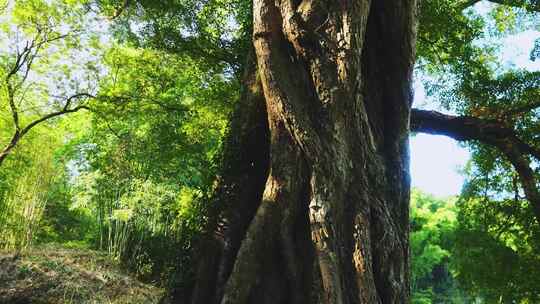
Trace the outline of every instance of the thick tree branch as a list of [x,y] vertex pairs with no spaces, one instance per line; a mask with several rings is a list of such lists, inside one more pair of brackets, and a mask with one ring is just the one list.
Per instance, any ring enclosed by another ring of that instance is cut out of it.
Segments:
[[27,125],[21,129],[18,116],[18,112],[16,108],[12,109],[12,113],[15,126],[15,130],[12,136],[10,141],[0,152],[0,168],[2,163],[17,145],[23,136],[29,132],[33,128],[38,125],[55,117],[61,116],[67,114],[77,112],[84,109],[89,111],[89,107],[85,105],[79,105],[74,107],[70,107],[74,100],[84,98],[96,98],[92,95],[87,93],[78,93],[67,98],[65,103],[62,109],[57,111],[51,112],[36,119],[31,122]]
[[510,144],[522,154],[533,156],[540,161],[540,149],[530,145],[520,139],[513,129],[503,126],[499,121],[483,119],[470,116],[455,116],[443,114],[438,112],[413,109],[411,113],[411,131],[417,132],[448,136],[460,141],[477,140],[495,146],[500,145],[501,141]]
[[63,109],[60,111],[50,113],[40,118],[33,121],[24,128],[21,131],[21,136],[27,133],[34,127],[39,124],[43,122],[62,115],[77,112],[83,109],[88,110],[89,110],[89,107],[82,105],[69,109]]
[[8,100],[9,108],[11,113],[12,119],[13,124],[16,132],[20,132],[21,126],[20,128],[19,114],[19,110],[15,102],[14,94],[13,89],[9,83],[7,86]]
[[524,190],[527,199],[533,208],[538,223],[540,223],[540,193],[534,172],[530,165],[529,155],[534,157],[540,161],[540,150],[537,148],[528,144],[520,139],[517,135],[514,130],[501,125],[498,121],[482,119],[469,116],[455,116],[443,114],[438,112],[413,109],[411,113],[411,131],[448,136],[460,141],[475,140],[492,146],[496,148],[508,159],[515,169],[518,174],[520,182]]

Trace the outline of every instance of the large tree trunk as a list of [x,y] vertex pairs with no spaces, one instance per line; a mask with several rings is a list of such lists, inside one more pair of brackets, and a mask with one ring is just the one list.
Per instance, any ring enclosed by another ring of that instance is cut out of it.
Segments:
[[[267,138],[259,121],[252,133],[239,129],[239,144],[245,144],[245,151],[270,156],[269,163],[258,158],[250,166],[236,171],[222,185],[235,184],[239,187],[219,186],[230,190],[221,201],[226,207],[215,216],[213,229],[219,230],[218,217],[227,223],[223,241],[215,240],[206,249],[206,256],[201,264],[192,303],[409,303],[408,204],[409,200],[408,151],[408,127],[411,99],[411,72],[414,56],[415,0],[333,1],[254,0],[254,44],[259,77],[247,77],[250,88],[244,96],[246,114],[239,121],[247,122],[256,117],[253,113],[266,113],[269,131],[269,145],[249,146],[250,136],[259,131],[259,138]],[[267,112],[250,110],[262,107],[263,99]],[[267,178],[264,187],[260,182],[261,173]],[[260,82],[265,98],[257,94]]]

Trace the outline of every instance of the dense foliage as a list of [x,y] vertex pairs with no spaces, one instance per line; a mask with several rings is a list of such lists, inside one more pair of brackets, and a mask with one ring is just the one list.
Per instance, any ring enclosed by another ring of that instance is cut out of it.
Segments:
[[534,303],[540,301],[540,295],[538,291],[539,281],[540,252],[539,243],[540,230],[530,212],[526,203],[519,199],[503,199],[495,200],[486,196],[471,196],[467,191],[458,204],[459,208],[455,258],[457,267],[458,279],[469,293],[476,295],[484,299],[489,303],[501,301],[505,303]]
[[[192,241],[204,220],[203,203],[216,175],[222,138],[227,129],[227,118],[238,91],[236,81],[223,65],[212,65],[193,56],[173,55],[162,51],[139,47],[130,42],[116,43],[107,31],[98,32],[82,22],[98,22],[102,28],[108,29],[110,22],[91,11],[96,5],[88,2],[70,2],[22,1],[8,4],[2,44],[10,44],[25,32],[32,39],[32,33],[42,31],[38,18],[47,18],[47,25],[64,31],[58,41],[69,38],[63,51],[52,42],[43,44],[58,53],[44,49],[15,74],[21,97],[16,96],[19,121],[32,121],[66,106],[65,95],[89,92],[84,101],[84,113],[56,116],[37,125],[18,142],[16,148],[2,165],[0,184],[0,245],[5,248],[25,248],[36,242],[59,242],[74,246],[88,246],[108,251],[145,280],[165,283],[181,280],[188,275]],[[17,126],[13,124],[11,107],[7,97],[1,104],[1,144],[8,142]],[[3,53],[3,71],[7,73],[17,62],[21,48],[14,47]],[[66,11],[82,13],[79,19],[61,18]],[[11,86],[7,81],[4,90],[11,92]],[[61,60],[65,65],[57,65],[54,60]]]
[[456,210],[454,199],[443,200],[435,198],[417,190],[413,190],[411,200],[411,214],[410,218],[411,228],[410,236],[412,259],[411,265],[412,273],[412,283],[413,303],[459,303],[463,301],[455,277],[455,273],[452,268],[454,259],[452,253],[456,236]]

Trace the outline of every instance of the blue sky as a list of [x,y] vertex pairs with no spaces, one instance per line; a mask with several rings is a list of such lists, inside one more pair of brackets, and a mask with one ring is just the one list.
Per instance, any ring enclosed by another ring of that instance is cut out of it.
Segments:
[[[420,189],[426,192],[442,197],[459,194],[464,181],[463,177],[459,172],[465,165],[470,157],[469,153],[466,148],[462,147],[454,140],[441,136],[436,136],[423,134],[419,134],[411,138],[411,168],[412,186]],[[534,43],[535,39],[540,38],[540,31],[529,30],[507,37],[503,43],[504,47],[501,51],[501,55],[502,63],[507,67],[514,67],[525,68],[529,70],[540,70],[540,59],[534,62],[529,60],[529,55]],[[415,88],[415,106],[434,108],[427,98],[420,82],[416,81],[414,86]]]

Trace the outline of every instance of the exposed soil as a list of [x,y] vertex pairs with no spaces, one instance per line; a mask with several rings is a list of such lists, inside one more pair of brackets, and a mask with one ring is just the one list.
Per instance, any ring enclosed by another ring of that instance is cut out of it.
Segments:
[[57,304],[78,303],[107,304],[128,304],[132,303],[151,304],[158,303],[165,291],[154,286],[142,283],[131,277],[105,254],[95,251],[84,249],[69,249],[57,246],[48,245],[48,246],[36,248],[17,254],[13,252],[0,251],[0,304]]

